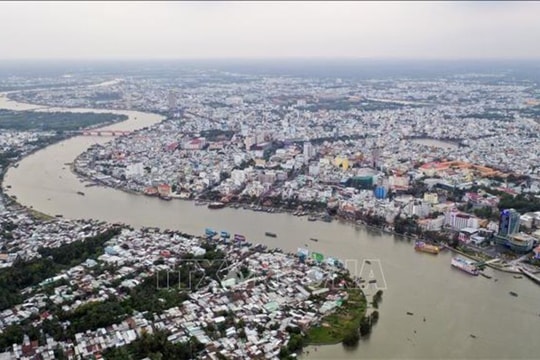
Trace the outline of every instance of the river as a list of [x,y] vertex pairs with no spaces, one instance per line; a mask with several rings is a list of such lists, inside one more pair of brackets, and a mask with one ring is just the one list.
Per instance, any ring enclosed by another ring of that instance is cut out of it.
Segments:
[[[302,358],[319,359],[457,358],[480,359],[538,358],[537,338],[540,333],[540,288],[525,278],[516,280],[509,274],[486,270],[494,278],[474,277],[450,267],[451,253],[442,253],[437,256],[415,252],[410,242],[399,237],[362,227],[339,223],[309,222],[305,219],[286,214],[271,214],[235,209],[210,210],[183,200],[166,201],[103,187],[85,187],[65,164],[69,162],[91,145],[108,141],[113,138],[78,136],[50,146],[21,160],[18,167],[9,169],[4,182],[7,194],[16,196],[21,204],[51,215],[60,214],[67,218],[90,218],[113,222],[122,222],[136,226],[156,226],[201,235],[206,227],[242,234],[252,243],[262,243],[292,251],[307,244],[310,249],[357,264],[357,268],[348,267],[359,276],[368,277],[371,268],[380,286],[386,285],[380,309],[381,316],[369,339],[361,341],[356,351],[346,351],[340,344],[307,349],[310,353]],[[150,125],[163,119],[159,115],[130,111],[113,111],[95,110],[95,112],[111,112],[127,114],[130,118],[124,122],[112,125],[108,129],[130,130]],[[0,108],[24,110],[44,107],[12,102],[0,96]],[[277,233],[277,238],[264,237],[265,230]],[[371,259],[371,265],[362,268],[363,259]],[[372,294],[377,290],[371,284],[365,293]],[[65,111],[86,111],[83,109],[54,109]],[[509,296],[509,290],[518,293],[518,297]],[[308,241],[312,237],[319,238],[318,242]],[[83,191],[85,196],[78,195],[76,191]]]
[[420,144],[422,145],[434,147],[446,149],[454,149],[458,148],[458,145],[454,142],[440,140],[436,139],[426,138],[419,138],[410,140],[414,143]]

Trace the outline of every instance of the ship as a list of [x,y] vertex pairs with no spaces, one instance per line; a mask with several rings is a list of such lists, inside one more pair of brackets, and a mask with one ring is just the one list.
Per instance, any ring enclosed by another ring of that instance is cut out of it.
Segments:
[[438,254],[440,250],[439,247],[434,245],[428,244],[422,241],[416,241],[414,247],[416,251],[419,251],[434,254]]
[[455,267],[472,275],[479,275],[479,271],[474,261],[461,257],[453,257],[451,261],[451,266]]
[[265,232],[265,235],[269,237],[274,237],[274,238],[278,236],[274,233],[270,232]]
[[208,204],[208,208],[211,209],[220,209],[224,207],[225,205],[224,203],[220,202],[212,202]]

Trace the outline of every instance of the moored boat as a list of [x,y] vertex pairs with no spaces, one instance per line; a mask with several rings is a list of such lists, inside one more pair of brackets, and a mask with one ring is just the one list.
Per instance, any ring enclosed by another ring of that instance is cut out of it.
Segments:
[[208,204],[208,208],[211,209],[220,209],[224,207],[225,205],[224,203],[220,202],[212,202]]
[[416,251],[419,251],[434,254],[438,254],[440,251],[439,247],[434,245],[428,244],[422,241],[416,241],[414,247]]
[[226,231],[221,231],[221,237],[226,239],[230,238],[230,233],[229,233]]
[[209,237],[212,237],[216,235],[217,233],[217,232],[210,228],[206,228],[205,231],[205,235]]
[[234,240],[237,241],[245,241],[246,239],[244,235],[239,234],[235,234],[234,236]]
[[451,266],[455,267],[459,269],[472,275],[479,275],[479,271],[474,261],[461,257],[453,257],[451,261]]
[[265,232],[265,235],[269,237],[277,237],[277,234],[270,232]]

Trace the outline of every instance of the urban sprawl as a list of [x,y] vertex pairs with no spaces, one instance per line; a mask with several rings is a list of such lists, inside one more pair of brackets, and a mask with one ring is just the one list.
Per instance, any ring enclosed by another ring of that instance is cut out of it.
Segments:
[[[429,79],[362,80],[245,75],[221,71],[187,70],[179,76],[119,76],[115,78],[75,74],[37,80],[18,77],[2,79],[1,87],[20,85],[28,89],[7,94],[11,99],[45,106],[134,110],[163,114],[164,120],[153,126],[118,136],[103,145],[94,145],[74,159],[73,170],[90,185],[103,185],[172,201],[192,201],[212,209],[232,207],[271,212],[286,212],[315,221],[343,220],[368,225],[456,252],[502,271],[536,273],[540,262],[540,142],[538,138],[540,107],[537,84],[515,80],[504,74],[462,74]],[[207,359],[284,358],[301,349],[310,328],[325,322],[325,317],[343,307],[362,279],[351,278],[338,259],[307,256],[307,248],[291,254],[210,230],[200,236],[149,228],[135,229],[119,224],[45,217],[16,204],[15,199],[3,195],[0,205],[0,283],[2,287],[0,315],[0,358],[40,359],[120,356],[122,347],[142,343],[151,334],[163,336],[177,351]],[[0,129],[1,173],[54,136],[54,131]]]

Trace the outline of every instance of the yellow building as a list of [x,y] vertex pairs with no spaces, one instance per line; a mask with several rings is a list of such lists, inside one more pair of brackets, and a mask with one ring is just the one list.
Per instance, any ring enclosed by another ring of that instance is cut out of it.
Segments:
[[348,158],[340,157],[339,156],[334,159],[334,164],[336,167],[340,167],[344,170],[347,170],[349,167],[349,162]]
[[428,203],[433,204],[438,204],[439,200],[438,199],[438,194],[436,193],[424,193],[424,197],[423,200]]

